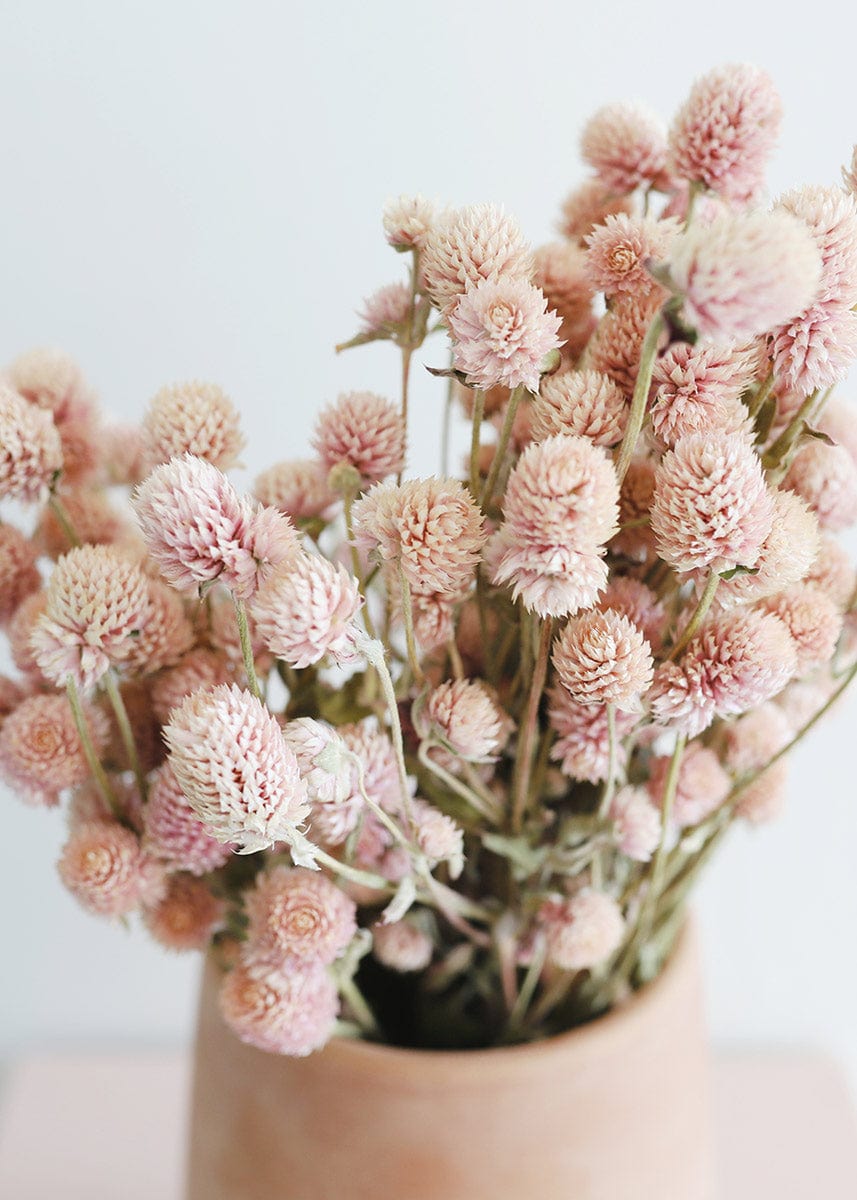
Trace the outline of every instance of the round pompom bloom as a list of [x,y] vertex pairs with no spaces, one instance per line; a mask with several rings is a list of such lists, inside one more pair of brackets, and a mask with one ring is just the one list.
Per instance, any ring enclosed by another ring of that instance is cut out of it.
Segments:
[[818,439],[811,439],[799,450],[784,480],[784,486],[797,494],[815,513],[822,528],[832,532],[838,532],[852,525],[857,519],[857,467],[844,447],[840,445],[831,446]]
[[423,245],[437,218],[436,205],[419,195],[412,196],[403,195],[386,201],[383,209],[382,218],[383,229],[388,243],[398,249],[419,249]]
[[[606,706],[576,703],[562,686],[558,685],[550,691],[550,721],[558,736],[551,752],[551,758],[560,763],[561,771],[570,778],[595,784],[606,780],[609,767],[609,726]],[[624,771],[627,753],[620,740],[636,725],[637,716],[619,711],[616,715],[617,747],[617,768]]]
[[342,393],[335,403],[326,407],[317,419],[312,444],[323,466],[328,471],[345,464],[358,472],[364,484],[370,484],[402,471],[404,466],[406,434],[404,423],[398,407],[375,393],[367,392]]
[[843,379],[857,357],[857,314],[835,303],[813,305],[794,320],[772,332],[773,371],[778,389],[795,392],[803,396],[817,390],[831,387]]
[[417,844],[428,860],[432,868],[440,863],[448,864],[451,877],[456,878],[460,875],[464,864],[463,831],[454,820],[434,806],[420,800],[413,800],[412,809]]
[[[104,489],[88,487],[77,487],[61,493],[60,498],[69,522],[81,544],[105,545],[113,544],[130,535],[131,528],[128,522],[114,507]],[[45,506],[41,511],[33,536],[33,540],[39,552],[55,560],[74,547],[67,534],[51,507]]]
[[[0,730],[0,773],[20,796],[32,805],[51,806],[57,803],[59,793],[86,780],[89,770],[69,704],[64,695],[33,695],[23,700],[5,719]],[[108,732],[106,719],[98,709],[86,705],[85,712],[91,737],[97,753],[101,752],[106,744]]]
[[145,674],[152,674],[177,663],[193,646],[195,638],[194,631],[186,614],[183,602],[176,592],[158,580],[146,580],[146,604],[142,615],[138,633],[134,636],[130,650],[123,656],[123,665],[127,671]]
[[[683,751],[679,767],[676,791],[670,818],[680,829],[698,824],[719,808],[729,794],[731,781],[714,751],[694,740]],[[660,810],[663,805],[667,778],[671,762],[671,756],[658,756],[651,760],[648,786],[652,798]]]
[[642,707],[641,698],[651,684],[653,675],[653,661],[649,645],[642,633],[627,617],[610,609],[584,613],[568,623],[554,643],[552,661],[560,682],[576,702],[583,704],[613,704],[622,711],[639,711]]
[[606,189],[620,193],[631,192],[642,184],[651,184],[661,176],[666,165],[667,151],[666,131],[658,117],[642,104],[621,102],[608,105],[598,110],[585,124],[581,138],[581,153],[584,160],[592,168]]
[[37,554],[35,546],[14,526],[3,522],[0,526],[0,626],[5,625],[25,598],[37,591],[41,585],[41,578],[36,564]]
[[617,845],[620,851],[634,861],[648,862],[659,845],[661,834],[661,816],[644,788],[626,786],[617,790],[610,807],[610,816]]
[[815,585],[828,595],[839,608],[843,609],[847,607],[854,596],[857,588],[857,572],[847,549],[836,539],[829,534],[823,534],[818,541],[818,548],[816,556],[803,578],[808,583]]
[[[448,597],[438,594],[412,595],[412,612],[415,638],[420,647],[427,653],[440,646],[448,644],[455,634],[455,602]],[[401,619],[401,600],[397,596],[396,612]]]
[[549,354],[559,349],[561,343],[557,335],[561,322],[556,313],[547,311],[547,300],[541,290],[523,279],[486,280],[467,290],[449,317],[450,332],[454,340],[454,366],[466,375],[468,386],[485,389],[500,385],[510,388],[524,386],[534,393],[538,390],[542,366]]
[[279,841],[301,845],[296,827],[308,814],[306,786],[301,779],[296,758],[286,744],[276,719],[254,695],[235,686],[222,685],[192,693],[174,710],[164,732],[174,773],[191,805],[211,835],[221,842],[242,845],[246,853],[265,848]]
[[802,675],[827,662],[833,657],[843,624],[843,615],[832,599],[818,588],[810,584],[799,584],[761,602],[762,610],[774,614],[784,623],[795,643],[797,659],[797,674]]
[[716,603],[724,608],[736,603],[751,602],[781,591],[802,580],[807,574],[816,555],[819,541],[818,523],[814,514],[794,492],[777,491],[772,494],[773,518],[770,532],[762,543],[754,568],[755,574],[740,574],[729,580],[721,580],[716,596]]
[[658,220],[654,218],[620,214],[615,216],[608,216],[604,224],[597,227],[587,237],[587,274],[593,287],[609,296],[625,293],[636,293],[660,287],[649,272],[648,265],[660,262],[667,257],[669,250],[679,231],[679,222],[674,219]]
[[401,973],[409,973],[421,971],[430,964],[433,954],[433,943],[428,934],[412,921],[402,920],[389,924],[377,923],[372,926],[373,943],[372,950],[373,955],[382,965]]
[[495,702],[481,681],[463,679],[444,682],[430,692],[420,716],[433,736],[439,736],[457,756],[470,760],[486,759],[501,748],[504,732],[504,720]]
[[681,178],[702,183],[712,190],[732,200],[747,201],[758,192],[763,182],[766,162],[778,138],[782,115],[781,100],[768,74],[760,68],[744,64],[734,64],[715,69],[696,81],[687,100],[677,114],[669,133],[670,169]]
[[240,417],[231,400],[218,385],[206,382],[192,381],[167,386],[161,389],[150,402],[141,427],[142,449],[145,467],[149,469],[185,454],[190,454],[205,460],[224,471],[234,465],[245,443],[240,428]]
[[723,346],[707,343],[692,345],[686,342],[677,342],[670,346],[655,363],[653,374],[654,395],[650,410],[653,431],[660,441],[670,447],[680,438],[694,433],[711,434],[734,433],[742,429],[747,422],[747,409],[741,401],[741,395],[754,382],[759,366],[759,356],[754,347]]
[[270,577],[259,589],[252,603],[252,611],[258,633],[272,653],[295,668],[306,668],[327,656],[340,665],[355,661],[358,632],[354,621],[363,603],[356,581],[341,564],[337,566],[322,557],[301,553]]
[[205,647],[195,647],[175,666],[162,672],[151,686],[151,701],[154,714],[162,724],[167,723],[172,709],[178,706],[184,698],[200,688],[211,687],[230,682],[232,678],[230,665],[223,655]]
[[9,648],[14,664],[22,674],[44,681],[30,643],[30,639],[46,609],[47,603],[47,594],[43,589],[32,593],[24,599],[14,612],[8,622],[6,633]]
[[562,433],[584,437],[599,446],[612,446],[621,441],[627,423],[628,407],[624,393],[609,377],[594,370],[565,370],[542,378],[538,397],[532,407],[532,433],[535,441],[543,441],[555,434]]
[[792,732],[788,718],[776,704],[768,703],[726,725],[724,731],[726,764],[732,772],[739,776],[758,770],[786,746],[790,739]]
[[654,497],[651,512],[651,524],[661,556],[680,573],[707,567],[720,572],[738,565],[753,566],[759,555],[761,545],[770,532],[773,518],[773,505],[760,460],[751,443],[742,434],[710,435],[695,434],[682,438],[663,458],[656,471]]
[[341,954],[356,932],[356,908],[354,902],[322,873],[305,869],[278,866],[257,875],[255,887],[244,893],[245,908],[248,920],[246,956],[255,963],[265,963],[273,967],[286,967],[296,960],[304,964],[330,964]]
[[96,412],[90,392],[78,365],[67,355],[60,351],[38,348],[21,354],[10,366],[8,374],[12,386],[30,403],[51,413],[61,443],[64,479],[78,481],[91,474],[100,464],[103,454]]
[[777,206],[792,214],[804,222],[810,231],[821,254],[822,268],[820,287],[813,300],[817,304],[834,303],[850,309],[857,301],[857,199],[835,186],[804,185],[789,191],[779,199]]
[[149,932],[160,945],[174,951],[205,950],[213,935],[222,927],[226,913],[226,901],[214,895],[209,886],[202,880],[186,874],[175,874],[169,877],[166,893],[158,903],[145,911],[144,922]]
[[[396,816],[401,810],[403,801],[394,748],[388,734],[378,727],[374,720],[368,718],[358,723],[339,727],[338,731],[348,750],[360,760],[363,768],[365,790],[372,800],[390,814]],[[356,776],[351,787],[357,788]]]
[[543,618],[568,616],[593,605],[607,584],[608,568],[600,550],[590,553],[580,552],[566,547],[516,541],[502,530],[488,543],[485,561],[490,579],[499,586],[510,585],[514,600],[520,599],[526,608]]
[[449,213],[437,221],[423,244],[420,257],[421,286],[438,308],[445,314],[451,310],[468,288],[479,284],[484,280],[530,280],[533,268],[532,254],[516,222],[494,204],[475,204]]
[[179,783],[168,761],[158,769],[153,779],[144,813],[144,846],[148,853],[163,862],[172,870],[184,871],[194,875],[204,875],[224,865],[232,856],[232,849],[211,836],[192,808]]
[[283,728],[283,736],[296,757],[311,805],[310,830],[314,838],[328,845],[338,845],[345,841],[356,826],[363,807],[363,800],[357,785],[357,769],[348,747],[335,729],[311,718],[299,718],[286,723]]
[[601,180],[596,177],[587,180],[572,191],[563,202],[557,228],[563,236],[574,242],[582,242],[594,227],[604,222],[608,216],[623,213],[631,214],[634,210],[633,196],[620,195],[605,187]]
[[303,1057],[322,1047],[332,1035],[339,1010],[339,1001],[335,983],[324,966],[313,964],[280,972],[263,970],[241,962],[224,977],[220,993],[220,1007],[223,1018],[240,1040],[264,1051],[298,1057]]
[[581,360],[581,365],[597,370],[610,377],[628,397],[632,396],[639,369],[643,342],[649,327],[662,305],[662,295],[656,288],[640,294],[620,294],[600,321]]
[[736,213],[727,212],[717,216],[707,225],[694,224],[674,241],[670,257],[670,275],[674,285],[683,298],[683,316],[701,337],[709,337],[715,341],[750,340],[799,316],[813,300],[821,278],[821,257],[811,234],[804,223],[784,210],[758,211]]
[[277,508],[296,522],[320,519],[327,522],[334,514],[338,501],[327,482],[328,472],[317,460],[294,460],[279,463],[260,474],[254,485],[254,494],[263,504]]
[[358,548],[384,563],[399,564],[414,595],[458,596],[469,587],[486,538],[484,517],[468,490],[458,480],[431,478],[409,480],[398,486],[391,483],[378,485],[354,504],[353,515],[355,538]]
[[655,467],[650,460],[643,458],[632,459],[621,485],[619,505],[619,522],[620,530],[611,541],[611,549],[614,553],[624,555],[636,561],[644,561],[655,553],[655,538],[650,525],[650,511],[654,499]]
[[582,248],[572,242],[554,242],[541,247],[535,251],[533,283],[544,293],[549,309],[555,311],[561,322],[559,334],[565,346],[565,354],[576,355],[583,349],[596,323],[593,307],[594,293],[587,274],[587,256]]
[[41,673],[62,688],[70,676],[78,687],[88,691],[113,665],[123,662],[134,648],[134,638],[142,628],[147,612],[148,582],[138,567],[112,547],[84,545],[71,550],[59,560],[48,585],[46,611],[30,638]]
[[412,307],[412,294],[410,284],[403,282],[396,282],[383,286],[365,299],[358,313],[361,324],[361,334],[394,336],[410,322]]
[[652,650],[660,650],[666,617],[665,607],[656,594],[642,581],[632,576],[616,575],[610,581],[604,594],[599,600],[597,606],[601,611],[612,610],[622,615],[641,631]]
[[51,483],[63,464],[60,439],[51,414],[29,403],[20,395],[0,382],[0,499],[37,500]]
[[570,971],[587,970],[603,964],[618,948],[625,933],[625,924],[620,907],[614,899],[605,893],[589,888],[585,888],[569,898],[556,897],[546,900],[539,910],[538,919],[547,941],[548,958],[558,969]]
[[795,673],[797,662],[794,642],[785,625],[775,616],[756,611],[734,610],[711,619],[690,643],[679,662],[667,662],[658,667],[649,696],[652,712],[656,720],[692,737],[704,730],[716,715],[722,717],[740,714],[773,698],[783,689]]
[[142,852],[137,835],[117,822],[96,821],[80,825],[65,844],[58,863],[58,871],[62,882],[84,908],[99,915],[117,917],[126,915],[142,904],[156,904],[165,891],[165,881],[162,871]]

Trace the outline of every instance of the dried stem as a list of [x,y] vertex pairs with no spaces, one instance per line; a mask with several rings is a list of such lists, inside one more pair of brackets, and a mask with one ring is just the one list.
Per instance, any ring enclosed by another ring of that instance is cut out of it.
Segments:
[[407,650],[408,662],[416,685],[421,688],[425,683],[425,676],[420,665],[418,655],[414,630],[412,600],[409,582],[400,561],[398,568],[401,596],[401,603]]
[[80,699],[76,685],[72,677],[68,676],[66,684],[66,692],[82,748],[99,794],[116,819],[124,823],[124,815],[113,791],[106,773],[96,752],[87,720]]
[[676,659],[687,647],[692,639],[697,633],[709,611],[719,585],[721,577],[717,572],[711,571],[702,594],[692,615],[680,637],[671,650],[669,657],[670,661]]
[[104,678],[104,686],[114,713],[124,749],[134,775],[140,799],[145,802],[147,798],[147,784],[145,775],[142,769],[131,724],[124,701],[112,670],[108,670]]
[[484,510],[491,500],[504,459],[511,435],[517,411],[525,390],[522,385],[513,389],[506,407],[502,428],[496,450],[480,500],[481,506]]
[[481,427],[484,413],[484,391],[478,388],[475,392],[471,437],[470,466],[470,489],[474,499],[479,500],[479,458]]
[[553,627],[551,617],[542,622],[538,649],[519,741],[515,775],[515,785],[511,825],[514,833],[520,832],[528,800],[533,755],[537,729],[539,706],[544,690],[548,667]]
[[659,339],[666,327],[664,314],[661,310],[654,317],[646,333],[641,349],[641,356],[626,429],[616,462],[616,471],[619,482],[621,483],[631,463],[639,436],[643,425]]
[[233,594],[233,599],[236,615],[245,673],[247,677],[249,689],[258,700],[263,699],[256,672],[245,602]]

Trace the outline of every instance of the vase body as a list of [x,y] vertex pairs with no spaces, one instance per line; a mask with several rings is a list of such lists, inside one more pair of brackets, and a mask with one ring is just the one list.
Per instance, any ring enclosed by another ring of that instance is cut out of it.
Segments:
[[273,1056],[243,1045],[223,1023],[217,1007],[218,969],[208,962],[203,982],[196,1049],[187,1200],[712,1200],[714,1195],[707,1049],[698,958],[692,932],[685,932],[663,973],[622,1007],[588,1025],[536,1044],[480,1051],[442,1052],[402,1050],[341,1038],[308,1059]]

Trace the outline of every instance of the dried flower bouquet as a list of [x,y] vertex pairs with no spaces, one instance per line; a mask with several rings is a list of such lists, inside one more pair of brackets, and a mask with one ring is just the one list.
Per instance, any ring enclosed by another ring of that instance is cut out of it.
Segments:
[[[0,497],[32,506],[30,532],[0,524],[0,612],[18,675],[0,679],[0,770],[26,802],[51,808],[64,798],[69,831],[58,872],[83,907],[110,918],[139,914],[157,941],[175,950],[212,948],[223,965],[222,1014],[240,1038],[274,1052],[303,1056],[340,1031],[417,1046],[473,1046],[536,1038],[600,1014],[657,973],[675,938],[688,892],[733,822],[769,820],[783,801],[787,753],[826,712],[857,672],[856,571],[835,535],[857,521],[857,418],[832,392],[857,354],[857,156],[839,185],[797,187],[769,205],[763,198],[765,164],[780,128],[780,100],[764,71],[732,65],[699,79],[668,131],[641,106],[612,104],[586,124],[581,147],[592,176],[564,202],[559,240],[532,252],[514,221],[492,204],[442,211],[419,198],[398,198],[383,211],[385,238],[403,256],[409,275],[368,298],[353,345],[387,339],[402,357],[402,395],[394,404],[368,391],[345,394],[318,417],[311,459],[275,464],[245,496],[226,478],[243,445],[236,410],[218,386],[190,382],[155,395],[139,429],[102,428],[80,371],[62,355],[33,351],[10,365],[0,392]],[[445,445],[452,411],[461,405],[473,428],[465,477],[405,478],[409,375],[419,350],[446,393]],[[133,521],[114,502],[121,486],[133,486]]]

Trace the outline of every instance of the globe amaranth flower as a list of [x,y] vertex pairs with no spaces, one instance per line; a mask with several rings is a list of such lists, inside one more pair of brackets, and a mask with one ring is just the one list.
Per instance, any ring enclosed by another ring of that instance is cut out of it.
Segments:
[[843,626],[843,615],[832,599],[820,589],[808,583],[795,585],[761,602],[761,609],[778,617],[785,625],[794,641],[797,659],[797,674],[802,675],[827,662],[833,657]]
[[548,355],[559,349],[561,343],[557,335],[562,320],[547,308],[547,300],[541,290],[523,279],[486,280],[467,289],[449,318],[450,331],[454,341],[454,366],[466,375],[469,386],[486,389],[500,385],[511,388],[525,387],[534,393],[538,390],[540,375]]
[[620,442],[627,424],[628,406],[624,393],[608,376],[591,369],[572,370],[568,369],[544,377],[541,381],[539,394],[532,407],[532,433],[535,441],[542,441],[555,434],[562,433],[585,437],[596,445],[608,447]]
[[436,222],[422,245],[420,257],[421,286],[441,312],[448,315],[468,288],[487,280],[530,280],[533,268],[532,254],[516,222],[494,204],[476,204],[446,214]]
[[373,955],[382,965],[401,973],[414,973],[425,969],[431,962],[433,955],[433,944],[431,938],[419,925],[407,919],[388,924],[376,923],[372,928],[373,941],[372,950]]
[[324,408],[316,422],[312,443],[322,465],[328,472],[340,466],[351,467],[358,473],[364,486],[401,472],[404,466],[406,433],[400,409],[380,396],[370,392],[350,392],[340,395],[335,403]]
[[154,579],[146,579],[146,600],[138,632],[134,635],[131,646],[123,655],[123,664],[126,671],[150,675],[177,664],[195,643],[195,633],[186,613],[182,598],[166,584]]
[[431,869],[441,863],[447,864],[451,878],[456,879],[461,873],[464,863],[463,830],[452,818],[434,806],[422,800],[416,799],[411,803],[416,842],[428,861]]
[[245,956],[255,963],[266,963],[272,967],[287,968],[292,962],[330,964],[341,954],[356,932],[356,905],[345,893],[321,873],[305,869],[277,866],[258,875],[254,887],[245,893],[244,899],[248,922]]
[[356,581],[341,564],[337,566],[320,556],[301,553],[269,578],[258,591],[252,603],[252,612],[259,636],[271,652],[294,668],[304,668],[318,662],[326,656],[341,666],[355,661],[358,632],[355,621],[363,602]]
[[386,285],[377,290],[365,299],[358,313],[361,324],[360,333],[367,336],[378,335],[390,337],[396,335],[410,322],[413,298],[410,285],[402,281]]
[[568,622],[553,645],[552,659],[559,681],[575,701],[582,704],[612,704],[624,711],[639,711],[642,707],[641,698],[651,684],[653,673],[653,661],[650,647],[641,631],[623,614],[607,609],[586,612]]
[[[76,486],[62,490],[60,497],[68,524],[74,532],[77,543],[105,545],[129,543],[134,532],[124,516],[113,506],[104,488]],[[46,505],[41,510],[33,535],[33,541],[39,553],[56,560],[73,548],[74,544],[65,526],[61,524],[53,508]]]
[[383,208],[382,221],[384,232],[388,243],[398,249],[419,249],[424,243],[437,218],[436,205],[419,195],[402,195],[387,201]]
[[482,681],[462,679],[444,682],[430,691],[418,720],[425,726],[426,736],[439,737],[456,755],[469,760],[486,759],[500,749],[506,732],[504,718]]
[[[784,758],[768,766],[774,756],[784,749],[792,736],[791,724],[782,709],[777,705],[768,703],[726,725],[724,758],[727,766],[742,783],[738,798],[737,813],[752,824],[759,824],[771,820],[779,814],[785,801],[788,767]],[[746,777],[754,775],[749,784]]]
[[611,803],[609,813],[617,846],[621,852],[634,861],[648,862],[659,845],[662,830],[660,814],[643,787],[626,786],[617,790]]
[[298,1057],[303,1057],[322,1047],[332,1035],[339,1010],[339,1001],[335,983],[324,965],[312,964],[286,971],[273,971],[240,962],[223,978],[219,999],[221,1015],[239,1039],[264,1051]]
[[679,230],[679,222],[672,218],[658,220],[654,218],[621,214],[607,217],[604,224],[596,227],[587,237],[587,274],[593,287],[609,296],[625,293],[637,293],[661,287],[649,272],[649,267],[664,260]]
[[5,384],[0,383],[0,499],[15,499],[27,502],[39,499],[61,469],[63,462],[60,439],[51,414],[31,404]]
[[239,415],[231,400],[218,385],[198,380],[164,387],[150,401],[141,428],[141,447],[144,465],[147,470],[185,454],[190,454],[205,460],[222,470],[227,470],[235,464],[244,445]]
[[814,512],[822,529],[832,532],[839,532],[857,522],[857,467],[844,446],[827,444],[820,440],[812,439],[800,448],[784,480],[784,486],[798,495]]
[[582,351],[598,321],[593,311],[594,291],[587,274],[587,257],[585,251],[574,242],[562,241],[541,246],[535,251],[533,283],[544,293],[548,306],[560,319],[559,336],[564,344],[565,355],[576,356]]
[[583,159],[594,171],[605,188],[612,192],[625,193],[632,191],[642,184],[651,184],[657,181],[664,171],[667,155],[666,131],[658,117],[641,104],[620,102],[608,105],[598,110],[586,123],[581,138],[581,151]]
[[30,404],[51,414],[61,445],[63,477],[65,481],[78,483],[91,476],[100,465],[103,458],[98,416],[90,391],[77,363],[63,352],[37,347],[18,356],[7,370],[10,383]]
[[670,346],[655,362],[653,373],[654,393],[650,410],[652,428],[659,440],[669,447],[681,438],[694,433],[714,435],[739,432],[747,423],[747,410],[741,399],[742,394],[753,384],[759,368],[759,356],[754,347],[700,343],[677,342]]
[[625,617],[640,630],[653,651],[659,651],[662,643],[666,616],[665,605],[645,582],[630,575],[614,575],[597,604],[597,608],[603,612],[609,609]]
[[550,898],[543,903],[538,914],[539,925],[546,938],[549,961],[562,970],[571,971],[586,970],[603,964],[618,948],[625,933],[625,924],[620,907],[611,896],[591,888],[586,888],[567,898]]
[[97,821],[82,824],[71,835],[63,848],[58,864],[60,878],[66,887],[84,908],[96,914],[111,917],[127,915],[142,904],[155,904],[164,894],[166,883],[162,870],[142,850],[137,835],[115,821]]
[[[55,806],[61,792],[82,783],[88,776],[89,769],[68,701],[64,695],[38,694],[26,698],[6,716],[0,728],[0,773],[9,785],[28,803],[43,806]],[[104,749],[108,734],[107,718],[94,706],[86,705],[84,711],[93,745],[97,753]]]
[[815,558],[819,542],[818,522],[814,514],[794,492],[776,490],[772,495],[773,517],[770,531],[763,541],[752,573],[740,574],[729,580],[721,580],[716,596],[716,603],[722,607],[761,599],[779,592],[801,581],[807,574]]
[[169,762],[158,769],[153,778],[144,812],[144,849],[172,869],[187,872],[193,875],[204,875],[224,865],[232,856],[232,847],[223,844],[212,836],[191,806]]
[[339,502],[328,484],[328,471],[316,460],[282,461],[258,475],[254,485],[254,494],[264,505],[277,508],[296,522],[320,519],[326,522],[332,518]]
[[[801,578],[824,591],[840,609],[845,609],[849,604],[857,588],[857,570],[846,547],[830,534],[825,533],[816,539],[817,549],[815,557]],[[795,578],[788,583],[800,581]]]
[[143,917],[147,930],[159,944],[170,950],[178,952],[206,949],[215,933],[222,928],[226,915],[226,903],[222,898],[215,896],[207,882],[191,875],[180,873],[169,876],[165,895],[155,904],[145,909]]
[[[719,808],[729,794],[731,782],[715,751],[693,740],[684,748],[679,764],[676,789],[671,814],[672,821],[680,828],[696,825],[704,820]],[[671,764],[671,756],[657,756],[651,759],[648,785],[651,797],[660,810],[663,806],[666,784]]]
[[575,188],[563,202],[557,227],[560,233],[572,242],[581,243],[595,226],[602,224],[608,216],[622,213],[631,214],[634,209],[633,196],[619,194],[606,187],[599,178],[594,177]]
[[[563,686],[558,685],[551,690],[549,716],[551,725],[558,735],[551,750],[551,759],[558,762],[563,773],[570,778],[595,784],[604,781],[608,776],[610,755],[608,714],[606,705],[581,704],[574,700]],[[625,768],[627,753],[621,739],[632,730],[637,721],[637,715],[620,711],[615,714],[617,738],[617,767],[621,772]]]
[[37,552],[32,542],[12,524],[4,523],[0,525],[0,626],[5,625],[26,597],[37,591],[41,585],[41,578],[37,565]]
[[606,375],[618,385],[629,399],[632,395],[639,370],[643,342],[651,324],[662,306],[663,296],[658,289],[650,289],[642,293],[620,293],[598,324],[580,361],[582,366],[589,367]]

